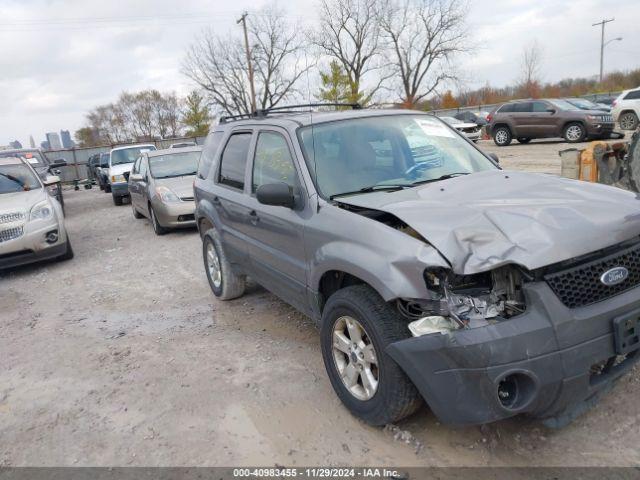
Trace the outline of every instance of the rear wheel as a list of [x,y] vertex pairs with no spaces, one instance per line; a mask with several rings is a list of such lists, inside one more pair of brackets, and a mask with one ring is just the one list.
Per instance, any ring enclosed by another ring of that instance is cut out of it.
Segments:
[[532,139],[528,137],[519,137],[518,136],[517,141],[522,144],[526,144],[530,142]]
[[566,142],[571,143],[575,143],[584,141],[586,134],[586,130],[584,126],[580,123],[574,122],[575,123],[570,123],[564,128],[563,136]]
[[340,290],[329,298],[323,312],[321,330],[321,345],[325,367],[334,390],[345,406],[356,416],[373,425],[383,425],[397,421],[415,412],[422,405],[422,398],[413,384],[403,371],[385,351],[388,345],[411,336],[405,323],[400,319],[398,313],[373,290],[366,285],[355,285]]
[[633,112],[626,112],[621,115],[619,121],[621,129],[626,130],[635,130],[638,126],[639,120],[637,115]]
[[510,129],[505,126],[501,126],[494,129],[493,135],[494,143],[498,146],[502,147],[503,146],[507,146],[511,143],[512,139],[512,135]]
[[132,200],[131,203],[133,215],[135,219],[139,219],[143,218],[143,215],[139,213],[134,204]]
[[211,229],[204,233],[203,242],[203,257],[206,274],[211,289],[215,296],[222,300],[229,300],[237,298],[244,294],[246,283],[246,277],[235,272],[227,259],[218,235],[216,229]]

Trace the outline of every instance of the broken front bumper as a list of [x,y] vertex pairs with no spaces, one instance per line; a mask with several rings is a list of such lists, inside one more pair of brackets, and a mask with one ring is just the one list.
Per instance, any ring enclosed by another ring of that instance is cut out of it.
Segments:
[[389,345],[387,351],[409,376],[438,418],[445,423],[462,425],[487,423],[523,413],[548,420],[549,424],[561,425],[567,423],[583,411],[620,376],[629,370],[640,357],[637,350],[620,357],[620,345],[616,345],[614,321],[628,315],[636,319],[640,317],[640,287],[589,306],[571,309],[564,306],[545,282],[528,284],[524,287],[528,309],[523,315],[486,327],[455,331],[450,334],[435,334],[403,340]]

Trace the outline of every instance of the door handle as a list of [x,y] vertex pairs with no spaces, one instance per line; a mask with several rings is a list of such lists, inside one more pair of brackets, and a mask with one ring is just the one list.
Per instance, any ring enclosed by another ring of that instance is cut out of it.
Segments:
[[220,201],[219,197],[215,196],[214,196],[212,200],[212,203],[215,205],[220,205],[221,202]]
[[256,211],[254,210],[252,210],[249,214],[250,220],[253,225],[256,225],[259,221],[259,217]]

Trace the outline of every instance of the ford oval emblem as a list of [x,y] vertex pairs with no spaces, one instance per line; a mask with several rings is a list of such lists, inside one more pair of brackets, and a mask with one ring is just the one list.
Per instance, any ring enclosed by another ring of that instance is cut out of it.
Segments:
[[616,267],[607,271],[600,276],[600,281],[605,285],[609,286],[613,286],[621,283],[628,278],[629,273],[626,267]]

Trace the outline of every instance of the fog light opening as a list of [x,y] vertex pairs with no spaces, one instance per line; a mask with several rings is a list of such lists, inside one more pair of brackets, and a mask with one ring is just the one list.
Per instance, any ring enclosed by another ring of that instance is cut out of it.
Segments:
[[45,237],[47,243],[52,244],[57,242],[59,237],[58,235],[58,231],[57,230],[53,230],[55,231],[48,232]]
[[519,410],[529,405],[535,397],[536,389],[536,383],[532,377],[525,373],[518,372],[504,376],[498,383],[497,388],[497,397],[503,407],[509,410]]

